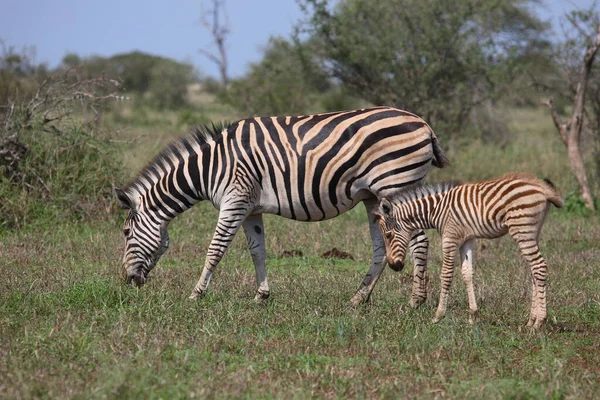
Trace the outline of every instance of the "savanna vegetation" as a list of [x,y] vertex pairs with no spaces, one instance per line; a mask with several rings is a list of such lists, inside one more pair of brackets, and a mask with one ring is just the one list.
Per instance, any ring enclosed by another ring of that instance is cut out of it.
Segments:
[[[600,344],[600,221],[598,212],[587,207],[570,164],[568,151],[546,105],[549,98],[555,113],[566,122],[572,116],[577,83],[585,52],[598,30],[598,8],[573,14],[563,23],[568,34],[556,34],[536,13],[537,2],[520,0],[451,2],[443,1],[391,1],[383,2],[302,0],[306,15],[292,38],[271,38],[260,62],[250,66],[245,76],[218,80],[203,75],[187,64],[140,52],[85,59],[70,53],[57,68],[34,64],[30,53],[3,46],[0,68],[0,398],[157,398],[222,397],[264,398],[349,397],[386,398],[595,398],[600,390]],[[567,199],[564,209],[552,209],[542,233],[541,249],[549,265],[548,321],[544,330],[535,334],[524,328],[529,310],[530,285],[526,266],[510,238],[480,242],[475,254],[475,283],[481,322],[469,326],[467,299],[460,273],[456,273],[447,316],[437,325],[430,324],[437,305],[441,259],[440,237],[431,231],[428,301],[418,309],[409,308],[411,264],[399,273],[386,269],[369,303],[354,309],[346,308],[370,261],[370,241],[362,205],[334,220],[310,224],[265,217],[271,298],[264,304],[254,303],[254,270],[242,236],[237,237],[217,271],[208,296],[194,303],[187,298],[200,273],[218,213],[208,204],[199,204],[170,224],[171,246],[142,289],[124,285],[120,263],[123,250],[121,225],[125,216],[112,197],[113,187],[124,183],[167,143],[196,124],[262,114],[295,114],[336,110],[391,102],[420,114],[431,123],[452,164],[448,169],[432,171],[428,181],[484,179],[518,169],[551,179]],[[600,197],[599,63],[594,63],[585,97],[580,147],[593,200]],[[347,259],[323,257],[333,247],[352,256]]]

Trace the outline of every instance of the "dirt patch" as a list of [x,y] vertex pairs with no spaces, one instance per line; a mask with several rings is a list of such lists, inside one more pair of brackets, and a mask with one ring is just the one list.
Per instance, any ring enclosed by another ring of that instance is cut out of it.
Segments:
[[281,253],[281,257],[303,257],[303,252],[299,250],[285,250]]
[[343,259],[347,259],[354,260],[354,258],[351,254],[341,251],[334,247],[334,248],[326,252],[321,255],[322,258],[330,258]]

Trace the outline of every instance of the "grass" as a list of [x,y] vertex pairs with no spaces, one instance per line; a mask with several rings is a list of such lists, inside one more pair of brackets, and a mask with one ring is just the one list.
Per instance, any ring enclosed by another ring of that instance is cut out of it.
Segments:
[[[600,355],[600,225],[599,216],[580,217],[553,208],[542,234],[542,251],[549,264],[548,321],[544,331],[535,335],[525,329],[530,301],[526,269],[515,244],[507,237],[493,241],[481,241],[475,253],[475,283],[481,321],[474,326],[468,325],[468,303],[464,285],[457,269],[446,318],[438,325],[431,324],[438,298],[441,255],[439,235],[431,232],[429,298],[418,310],[409,308],[411,266],[399,274],[387,269],[378,283],[370,303],[353,310],[345,308],[368,268],[370,244],[362,205],[337,219],[316,223],[300,223],[269,216],[265,218],[271,298],[266,305],[254,303],[254,272],[243,236],[238,236],[215,274],[208,296],[195,303],[187,299],[201,272],[205,254],[218,214],[209,204],[201,204],[176,219],[170,226],[171,246],[142,289],[124,286],[120,266],[123,248],[120,220],[43,224],[0,234],[0,398],[281,398],[336,397],[389,398],[595,398],[600,388],[600,373],[596,365]],[[450,151],[454,167],[433,173],[433,179],[461,178],[477,179],[516,169],[548,174],[564,194],[574,184],[560,157],[564,149],[551,138],[540,143],[542,128],[527,136],[517,136],[501,152],[477,142]],[[170,135],[155,136],[151,129],[138,154],[147,154]],[[355,260],[324,259],[320,255],[334,247],[351,254]],[[538,145],[558,166],[522,147]],[[285,250],[302,250],[302,257],[282,257]],[[537,114],[514,115],[515,121],[531,121]],[[137,168],[136,161],[124,168]]]
[[[171,230],[173,246],[152,274],[150,282],[140,290],[123,285],[119,268],[122,245],[118,227],[109,222],[60,226],[52,232],[25,231],[2,237],[0,273],[3,277],[0,298],[1,397],[251,397],[495,397],[564,397],[593,398],[600,388],[600,373],[596,370],[600,349],[596,339],[600,333],[600,230],[597,219],[566,218],[553,211],[544,231],[542,248],[550,266],[549,321],[544,333],[534,334],[523,328],[529,307],[525,267],[512,240],[483,241],[475,256],[476,286],[482,322],[469,326],[465,288],[457,272],[447,318],[438,325],[430,324],[437,303],[440,261],[439,236],[432,234],[429,298],[425,305],[415,311],[407,306],[410,293],[409,271],[384,273],[370,303],[352,311],[345,307],[365,272],[369,253],[366,227],[360,207],[336,220],[308,225],[267,217],[268,268],[273,294],[266,306],[252,301],[255,286],[250,256],[245,252],[243,237],[238,237],[217,272],[208,296],[196,303],[186,299],[199,276],[199,271],[217,213],[204,204],[175,221]],[[334,246],[353,255],[357,260],[325,260],[319,255]],[[302,249],[303,257],[280,258],[284,249]]]

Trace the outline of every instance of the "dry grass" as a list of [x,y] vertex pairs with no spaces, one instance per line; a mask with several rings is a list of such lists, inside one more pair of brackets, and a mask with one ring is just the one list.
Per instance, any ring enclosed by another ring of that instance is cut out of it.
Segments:
[[[429,299],[416,311],[407,306],[410,294],[410,267],[398,274],[386,269],[369,304],[352,311],[345,308],[366,271],[371,249],[362,205],[335,220],[309,224],[267,216],[265,222],[272,298],[266,306],[254,303],[254,271],[242,237],[237,237],[214,277],[209,294],[199,302],[186,300],[199,276],[217,214],[208,204],[201,204],[171,223],[171,246],[141,291],[124,285],[119,265],[123,245],[120,233],[120,221],[41,226],[0,234],[0,397],[7,398],[122,398],[255,397],[294,398],[318,397],[415,398],[595,398],[600,389],[597,361],[600,357],[600,223],[598,216],[578,217],[553,209],[543,231],[541,248],[550,268],[549,321],[542,334],[532,334],[524,328],[530,306],[526,268],[511,238],[481,242],[475,256],[475,283],[482,322],[469,326],[467,298],[459,272],[455,277],[447,316],[438,326],[430,323],[437,304],[441,258],[439,235],[431,233]],[[573,182],[561,165],[561,148],[552,142],[531,141],[528,153],[522,148],[528,139],[516,139],[518,144],[500,151],[476,143],[452,154],[453,169],[438,172],[433,178],[478,179],[517,168],[549,175],[565,193]],[[154,127],[138,151],[149,153],[167,137],[151,136],[160,130]],[[319,255],[334,247],[351,254],[355,260],[322,259]],[[558,161],[558,167],[530,154],[539,148]],[[302,250],[303,257],[280,257],[285,250]]]
[[[173,222],[171,238],[174,245],[153,273],[150,283],[140,291],[123,285],[118,266],[122,245],[118,227],[111,223],[59,227],[51,233],[27,232],[1,237],[0,273],[3,277],[0,298],[1,397],[54,397],[180,397],[199,396],[216,397],[398,397],[562,397],[593,398],[600,388],[600,378],[596,366],[600,353],[597,338],[600,333],[600,231],[597,219],[565,218],[554,212],[546,225],[542,247],[550,267],[549,322],[543,334],[533,335],[523,328],[527,316],[529,297],[524,265],[511,239],[482,242],[475,261],[477,294],[481,310],[481,323],[469,327],[467,299],[460,275],[456,275],[447,318],[438,325],[429,323],[435,309],[439,287],[439,237],[432,235],[430,295],[426,304],[415,311],[407,307],[410,289],[408,271],[397,273],[387,270],[376,289],[371,303],[353,311],[344,308],[364,274],[369,253],[366,228],[361,209],[333,221],[308,225],[267,217],[268,265],[273,294],[267,307],[252,302],[255,287],[251,261],[239,237],[217,272],[209,296],[196,303],[186,299],[195,283],[216,215],[207,205],[202,205]],[[319,255],[334,246],[353,255],[357,261],[323,259]],[[302,249],[304,257],[280,258],[282,250]]]

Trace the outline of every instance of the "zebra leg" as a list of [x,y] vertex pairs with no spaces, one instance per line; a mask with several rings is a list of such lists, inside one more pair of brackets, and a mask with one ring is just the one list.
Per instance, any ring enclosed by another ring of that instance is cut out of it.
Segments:
[[473,280],[473,248],[475,244],[475,240],[469,240],[461,246],[460,250],[462,261],[462,276],[467,289],[470,313],[469,322],[471,324],[478,320],[478,309],[475,296]]
[[208,249],[205,264],[200,279],[189,297],[190,299],[194,299],[205,294],[208,288],[213,273],[243,222],[246,218],[248,213],[248,208],[244,206],[240,206],[241,201],[238,201],[234,204],[226,204],[222,206],[216,228],[212,239]]
[[546,304],[546,285],[548,272],[546,262],[541,253],[537,241],[537,235],[520,232],[515,228],[509,228],[509,232],[517,243],[523,256],[528,263],[531,269],[532,283],[532,299],[530,315],[527,325],[537,331],[545,321],[547,317]]
[[414,234],[409,243],[410,254],[413,260],[413,271],[412,292],[409,304],[412,308],[417,307],[425,302],[427,298],[427,265],[429,241],[422,229]]
[[453,278],[454,266],[457,249],[458,245],[455,243],[445,239],[442,244],[443,252],[443,264],[441,272],[441,286],[439,302],[435,317],[432,320],[433,323],[438,323],[445,315],[450,290]]
[[351,300],[351,305],[356,306],[369,300],[372,291],[378,279],[386,264],[386,254],[385,245],[378,225],[374,220],[373,211],[378,201],[374,198],[363,201],[367,211],[370,235],[372,243],[373,251],[372,262],[370,267],[358,290]]
[[267,278],[265,262],[266,262],[266,253],[263,218],[261,214],[257,214],[248,216],[242,225],[247,239],[247,243],[253,262],[255,268],[257,287],[257,292],[255,296],[256,301],[264,300],[268,299],[270,292],[269,286]]

